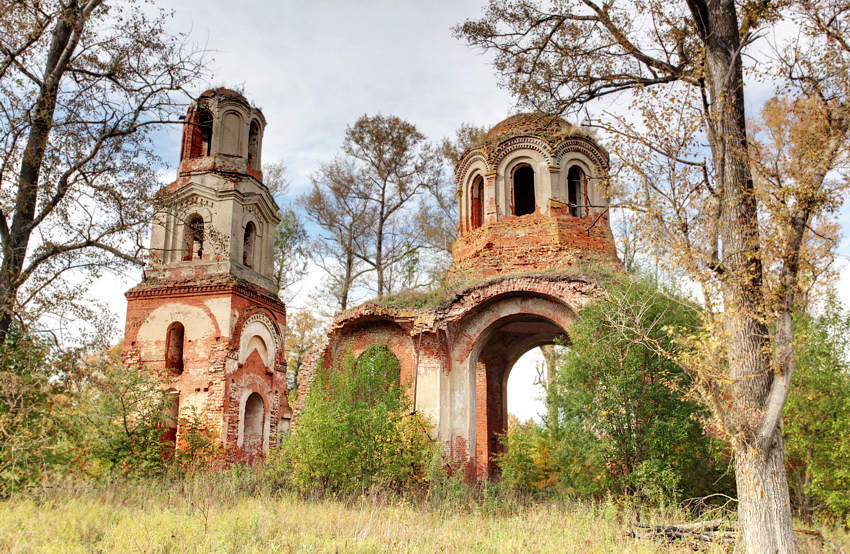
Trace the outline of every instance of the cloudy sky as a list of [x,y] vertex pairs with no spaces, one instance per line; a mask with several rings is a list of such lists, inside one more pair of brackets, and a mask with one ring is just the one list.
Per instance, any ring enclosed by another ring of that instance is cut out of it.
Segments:
[[[513,112],[513,101],[505,91],[499,89],[488,58],[451,36],[451,26],[478,15],[484,0],[414,1],[286,0],[278,1],[167,0],[157,4],[173,10],[172,30],[188,33],[192,41],[211,50],[213,77],[198,89],[221,85],[243,89],[250,101],[262,109],[268,122],[263,145],[263,161],[283,160],[288,165],[292,197],[303,191],[320,163],[329,160],[339,148],[345,127],[363,114],[390,113],[405,118],[434,140],[451,135],[461,122],[483,125],[493,125]],[[534,354],[523,358],[509,381],[509,409],[524,419],[540,408],[533,385]],[[117,280],[109,278],[103,284],[114,310],[122,320],[125,310],[123,292],[140,279],[140,272]],[[171,166],[176,168],[180,130],[174,127],[163,136],[161,152]],[[845,298],[850,299],[850,278],[845,271],[840,287]],[[840,250],[844,267],[850,257],[850,241],[845,239]],[[764,96],[760,90],[750,94],[750,112]],[[849,208],[844,207],[844,228],[850,226]]]

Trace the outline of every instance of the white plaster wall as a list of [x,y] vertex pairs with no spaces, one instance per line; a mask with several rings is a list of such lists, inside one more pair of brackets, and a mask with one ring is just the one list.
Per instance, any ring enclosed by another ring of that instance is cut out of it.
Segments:
[[259,336],[265,344],[267,350],[264,356],[261,352],[261,357],[265,366],[271,368],[277,351],[277,339],[273,330],[268,324],[259,319],[255,319],[247,322],[242,331],[240,336],[239,363],[244,363],[254,349],[249,350],[248,345],[252,337]]
[[432,424],[437,425],[439,421],[440,413],[440,376],[441,370],[439,360],[422,360],[417,371],[416,394],[416,410],[425,414]]
[[206,300],[204,303],[214,316],[219,327],[222,338],[228,338],[232,335],[230,331],[232,326],[231,315],[231,299],[228,297],[220,297]]
[[[178,321],[184,325],[184,357],[189,357],[189,349],[194,349],[201,339],[215,335],[215,327],[208,313],[200,307],[178,302],[172,302],[160,306],[153,311],[142,324],[138,332],[137,341],[142,349],[143,360],[157,360],[164,359],[164,350],[152,344],[153,340],[164,344],[167,329],[171,323]],[[155,352],[153,347],[163,351]]]

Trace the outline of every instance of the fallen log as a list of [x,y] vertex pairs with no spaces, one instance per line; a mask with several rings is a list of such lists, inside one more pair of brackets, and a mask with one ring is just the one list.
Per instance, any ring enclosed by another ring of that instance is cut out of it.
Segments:
[[634,526],[642,528],[661,528],[674,530],[686,531],[715,530],[723,524],[724,521],[721,517],[716,519],[698,522],[669,525],[652,525],[639,522],[634,523]]
[[735,542],[736,533],[732,530],[719,530],[725,521],[721,518],[706,521],[671,525],[655,525],[638,522],[633,523],[629,534],[636,538],[665,538],[669,540],[676,539],[695,539],[707,542]]

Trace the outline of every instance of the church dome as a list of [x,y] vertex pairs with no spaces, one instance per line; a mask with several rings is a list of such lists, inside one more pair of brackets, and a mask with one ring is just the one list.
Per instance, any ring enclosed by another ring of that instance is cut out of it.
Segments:
[[506,139],[517,136],[533,136],[548,139],[562,138],[567,136],[586,135],[581,129],[560,117],[542,113],[520,113],[509,117],[493,126],[485,135],[483,139],[484,143],[500,142]]
[[199,98],[201,99],[212,98],[216,98],[220,100],[229,100],[238,102],[250,107],[251,105],[245,96],[240,92],[236,90],[223,87],[217,87],[219,88],[209,89],[202,93]]

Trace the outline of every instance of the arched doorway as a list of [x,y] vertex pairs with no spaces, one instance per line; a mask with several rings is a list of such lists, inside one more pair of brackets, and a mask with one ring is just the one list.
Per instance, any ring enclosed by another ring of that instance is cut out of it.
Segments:
[[263,433],[265,409],[263,398],[260,394],[253,392],[246,399],[243,416],[243,450],[247,456],[254,456],[262,453],[263,449]]
[[386,345],[374,344],[363,351],[357,359],[356,366],[358,387],[356,394],[358,400],[373,404],[376,395],[390,386],[400,385],[401,365],[399,359]]
[[504,450],[500,437],[506,433],[508,422],[508,378],[516,362],[527,352],[537,347],[557,343],[569,343],[565,328],[554,319],[538,313],[515,313],[501,318],[493,322],[480,334],[470,358],[470,362],[475,371],[474,379],[475,385],[475,456],[476,472],[479,478],[489,478],[498,472],[494,458]]

